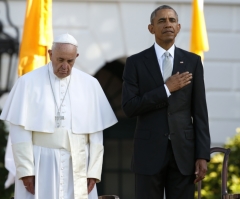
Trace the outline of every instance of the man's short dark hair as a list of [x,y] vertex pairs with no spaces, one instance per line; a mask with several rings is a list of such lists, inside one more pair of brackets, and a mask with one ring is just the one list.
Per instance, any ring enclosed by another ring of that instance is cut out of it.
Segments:
[[157,13],[157,11],[165,9],[170,9],[174,11],[178,21],[178,15],[176,11],[171,7],[167,5],[163,5],[158,7],[151,13],[150,19],[150,23],[153,24],[153,21]]

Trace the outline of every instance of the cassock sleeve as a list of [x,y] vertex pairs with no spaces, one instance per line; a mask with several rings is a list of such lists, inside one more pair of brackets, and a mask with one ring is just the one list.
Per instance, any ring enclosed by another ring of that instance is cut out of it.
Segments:
[[89,178],[93,178],[97,179],[97,182],[100,182],[101,178],[102,167],[103,159],[104,148],[103,147],[103,132],[101,131],[95,133],[89,134],[89,135],[90,155],[88,168],[87,177]]
[[33,176],[34,174],[34,162],[33,153],[32,136],[32,132],[30,131],[25,130],[22,126],[15,125],[10,123],[10,135],[12,143],[12,147],[13,155],[16,167],[16,174],[18,178],[19,179],[26,176]]

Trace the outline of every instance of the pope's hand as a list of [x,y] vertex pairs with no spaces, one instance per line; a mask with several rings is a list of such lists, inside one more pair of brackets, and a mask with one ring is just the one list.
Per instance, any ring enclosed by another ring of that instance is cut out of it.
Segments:
[[91,192],[94,187],[94,186],[96,183],[96,179],[92,178],[88,178],[87,180],[88,188],[88,194]]
[[25,176],[27,177],[22,177],[21,180],[22,180],[24,185],[27,190],[28,191],[32,194],[34,195],[35,193],[35,176]]

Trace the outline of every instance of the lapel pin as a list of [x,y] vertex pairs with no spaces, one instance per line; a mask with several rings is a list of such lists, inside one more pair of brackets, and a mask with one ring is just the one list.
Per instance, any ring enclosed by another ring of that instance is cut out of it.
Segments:
[[181,61],[179,62],[182,64],[185,62]]

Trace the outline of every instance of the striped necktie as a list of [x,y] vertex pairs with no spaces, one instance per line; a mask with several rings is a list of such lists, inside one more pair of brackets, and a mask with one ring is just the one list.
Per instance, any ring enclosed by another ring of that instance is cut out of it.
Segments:
[[165,55],[165,59],[163,61],[163,77],[165,83],[167,79],[171,76],[172,72],[172,65],[169,52],[166,51],[164,54]]

